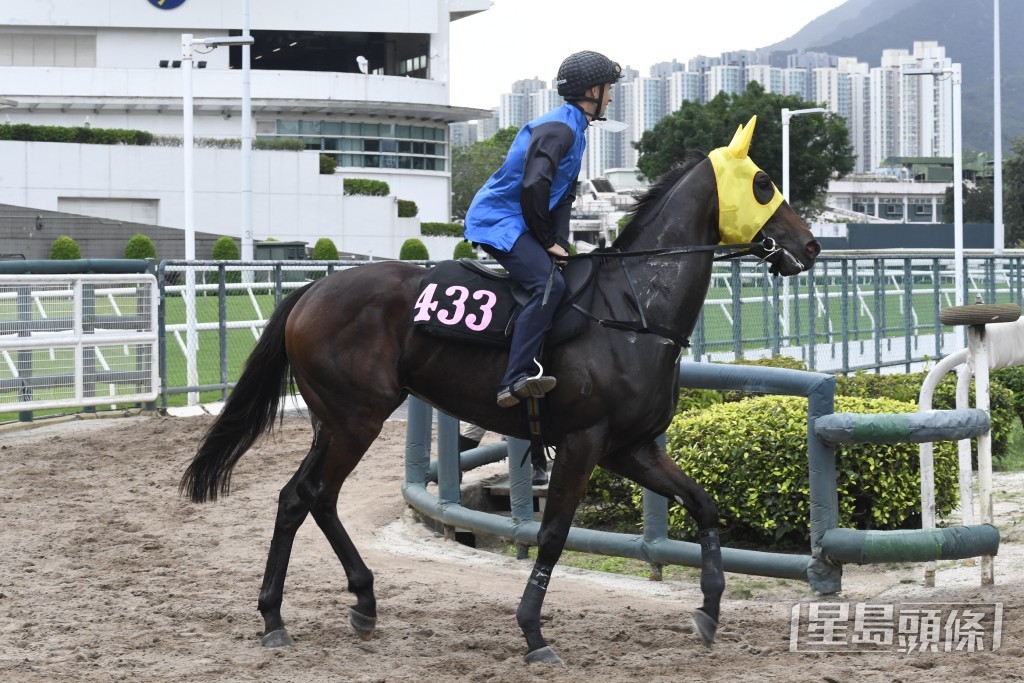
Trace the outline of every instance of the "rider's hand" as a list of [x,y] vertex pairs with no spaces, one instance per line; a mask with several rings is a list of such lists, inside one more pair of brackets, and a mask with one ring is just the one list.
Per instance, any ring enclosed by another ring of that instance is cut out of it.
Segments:
[[565,248],[557,244],[553,244],[545,250],[554,257],[557,265],[564,265],[569,254],[568,253]]

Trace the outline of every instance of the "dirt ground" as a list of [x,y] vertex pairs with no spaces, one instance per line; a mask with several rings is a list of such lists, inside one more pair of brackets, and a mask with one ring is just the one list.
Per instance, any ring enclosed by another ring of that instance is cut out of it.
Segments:
[[[276,437],[258,444],[236,467],[232,494],[216,504],[195,505],[178,495],[177,483],[211,418],[125,418],[78,421],[0,433],[0,678],[7,681],[489,681],[522,683],[532,681],[905,681],[1024,680],[1024,494],[1024,476],[997,475],[997,508],[1004,544],[996,561],[997,585],[979,588],[977,567],[943,562],[936,588],[923,588],[921,566],[846,567],[843,594],[824,598],[797,582],[730,575],[718,641],[712,650],[704,649],[690,630],[689,612],[701,603],[696,577],[659,583],[558,567],[545,604],[545,633],[566,667],[526,666],[521,659],[525,646],[513,616],[531,565],[450,542],[411,522],[399,489],[403,471],[404,423],[391,421],[342,491],[341,516],[376,576],[379,627],[372,641],[360,641],[348,627],[344,571],[311,520],[300,530],[288,576],[283,614],[297,645],[269,651],[258,643],[262,623],[256,605],[279,491],[307,450],[311,434],[304,420],[290,417]],[[1004,604],[1001,647],[995,652],[900,653],[895,646],[871,653],[804,653],[790,651],[791,610],[797,604],[868,601],[887,604],[936,603]]]

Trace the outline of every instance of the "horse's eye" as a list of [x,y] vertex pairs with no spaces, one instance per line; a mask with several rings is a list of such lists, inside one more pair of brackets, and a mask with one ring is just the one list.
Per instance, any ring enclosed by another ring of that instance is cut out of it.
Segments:
[[762,171],[758,171],[753,178],[753,193],[756,200],[763,205],[770,203],[775,193],[775,188],[768,175]]

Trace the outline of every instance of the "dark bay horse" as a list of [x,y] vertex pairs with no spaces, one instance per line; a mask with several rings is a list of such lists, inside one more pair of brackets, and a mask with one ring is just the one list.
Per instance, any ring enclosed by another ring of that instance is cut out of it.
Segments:
[[[341,486],[380,433],[384,421],[412,394],[455,417],[500,433],[528,439],[525,410],[497,408],[494,397],[508,351],[429,336],[409,324],[425,269],[411,263],[385,262],[342,271],[302,287],[283,300],[272,315],[224,409],[208,432],[180,484],[194,502],[208,501],[228,492],[232,467],[263,432],[272,427],[289,368],[312,416],[313,440],[308,455],[282,490],[258,607],[265,621],[263,641],[268,647],[292,644],[280,612],[289,557],[295,533],[310,513],[340,559],[356,602],[349,614],[351,627],[362,637],[371,637],[377,616],[372,576],[337,515],[336,506]],[[678,390],[679,343],[663,336],[609,328],[593,323],[580,335],[546,353],[545,365],[559,382],[546,399],[544,439],[557,447],[539,536],[537,559],[516,614],[527,643],[527,662],[562,662],[541,635],[541,609],[551,572],[561,555],[575,511],[596,464],[683,505],[702,531],[702,606],[693,612],[695,631],[705,645],[713,644],[724,585],[715,502],[654,442],[673,418]],[[620,256],[600,256],[591,312],[604,319],[634,320],[639,316],[682,339],[691,333],[710,284],[713,252],[679,249],[763,239],[750,252],[771,262],[774,274],[793,275],[811,268],[821,247],[768,178],[747,156],[754,120],[739,129],[731,144],[706,156],[696,151],[641,198],[633,219],[612,247],[634,253],[625,269]]]

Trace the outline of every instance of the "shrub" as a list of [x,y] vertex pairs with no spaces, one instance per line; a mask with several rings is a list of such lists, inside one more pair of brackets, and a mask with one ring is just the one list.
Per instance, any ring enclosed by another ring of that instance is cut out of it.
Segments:
[[240,260],[240,250],[234,239],[228,236],[222,236],[216,240],[212,249],[212,260]]
[[[882,396],[917,405],[921,387],[925,379],[926,373],[915,373],[882,375],[859,373],[848,377],[837,377],[837,395],[862,397],[866,398]],[[1017,415],[1014,393],[1002,385],[999,374],[991,373],[989,387],[992,430],[992,455],[994,464],[999,464],[1007,455],[1009,439],[1014,427]],[[937,386],[933,400],[933,409],[953,409],[956,403],[956,374],[948,374]],[[973,386],[970,392],[971,406],[974,402]],[[976,442],[972,442],[972,449],[976,456]]]
[[[668,432],[669,451],[676,462],[711,494],[720,507],[721,528],[736,538],[768,544],[779,541],[806,541],[809,537],[809,494],[808,483],[806,398],[765,396],[682,414],[675,419]],[[919,523],[920,486],[917,444],[857,444],[836,446],[840,526],[861,529],[896,529]],[[937,515],[946,516],[958,503],[958,470],[955,443],[937,442],[934,449]],[[863,399],[837,396],[836,412],[871,413],[915,413],[916,405],[887,398]],[[682,508],[669,510],[670,527],[677,533],[695,533],[694,522]]]
[[428,236],[441,236],[462,237],[465,229],[463,225],[455,223],[431,222],[422,222],[420,228],[421,235]]
[[305,143],[300,140],[283,138],[265,138],[254,140],[252,146],[254,149],[278,151],[305,151],[307,148]]
[[319,164],[320,174],[333,174],[338,166],[338,160],[333,156],[325,154],[319,154]]
[[36,141],[49,142],[95,144],[151,145],[155,136],[148,132],[136,130],[54,126],[23,124],[0,124],[0,140]]
[[125,259],[145,259],[147,258],[156,259],[156,252],[155,247],[151,239],[147,236],[138,232],[127,242],[124,253]]
[[414,201],[398,199],[397,203],[398,205],[398,217],[408,218],[415,217],[418,213],[418,207]]
[[990,379],[996,381],[1006,387],[1013,394],[1012,404],[1017,415],[1024,422],[1024,367],[1019,366],[996,370],[990,373]]
[[453,252],[453,259],[459,259],[464,258],[477,259],[477,255],[471,244],[464,240],[457,243]]
[[[212,259],[220,261],[240,260],[241,253],[239,248],[234,239],[228,236],[222,236],[216,240],[212,249]],[[225,270],[225,283],[241,283],[241,272],[237,270]]]
[[427,249],[423,242],[415,238],[409,238],[401,246],[399,258],[402,260],[429,260],[429,254]]
[[354,178],[347,178],[343,180],[344,195],[381,196],[388,196],[390,193],[390,188],[387,182],[377,180]]
[[52,244],[49,257],[52,260],[73,260],[82,258],[79,247],[73,239],[67,236],[59,236]]
[[312,250],[311,255],[312,260],[337,260],[339,256],[339,252],[331,239],[325,237],[317,240]]

